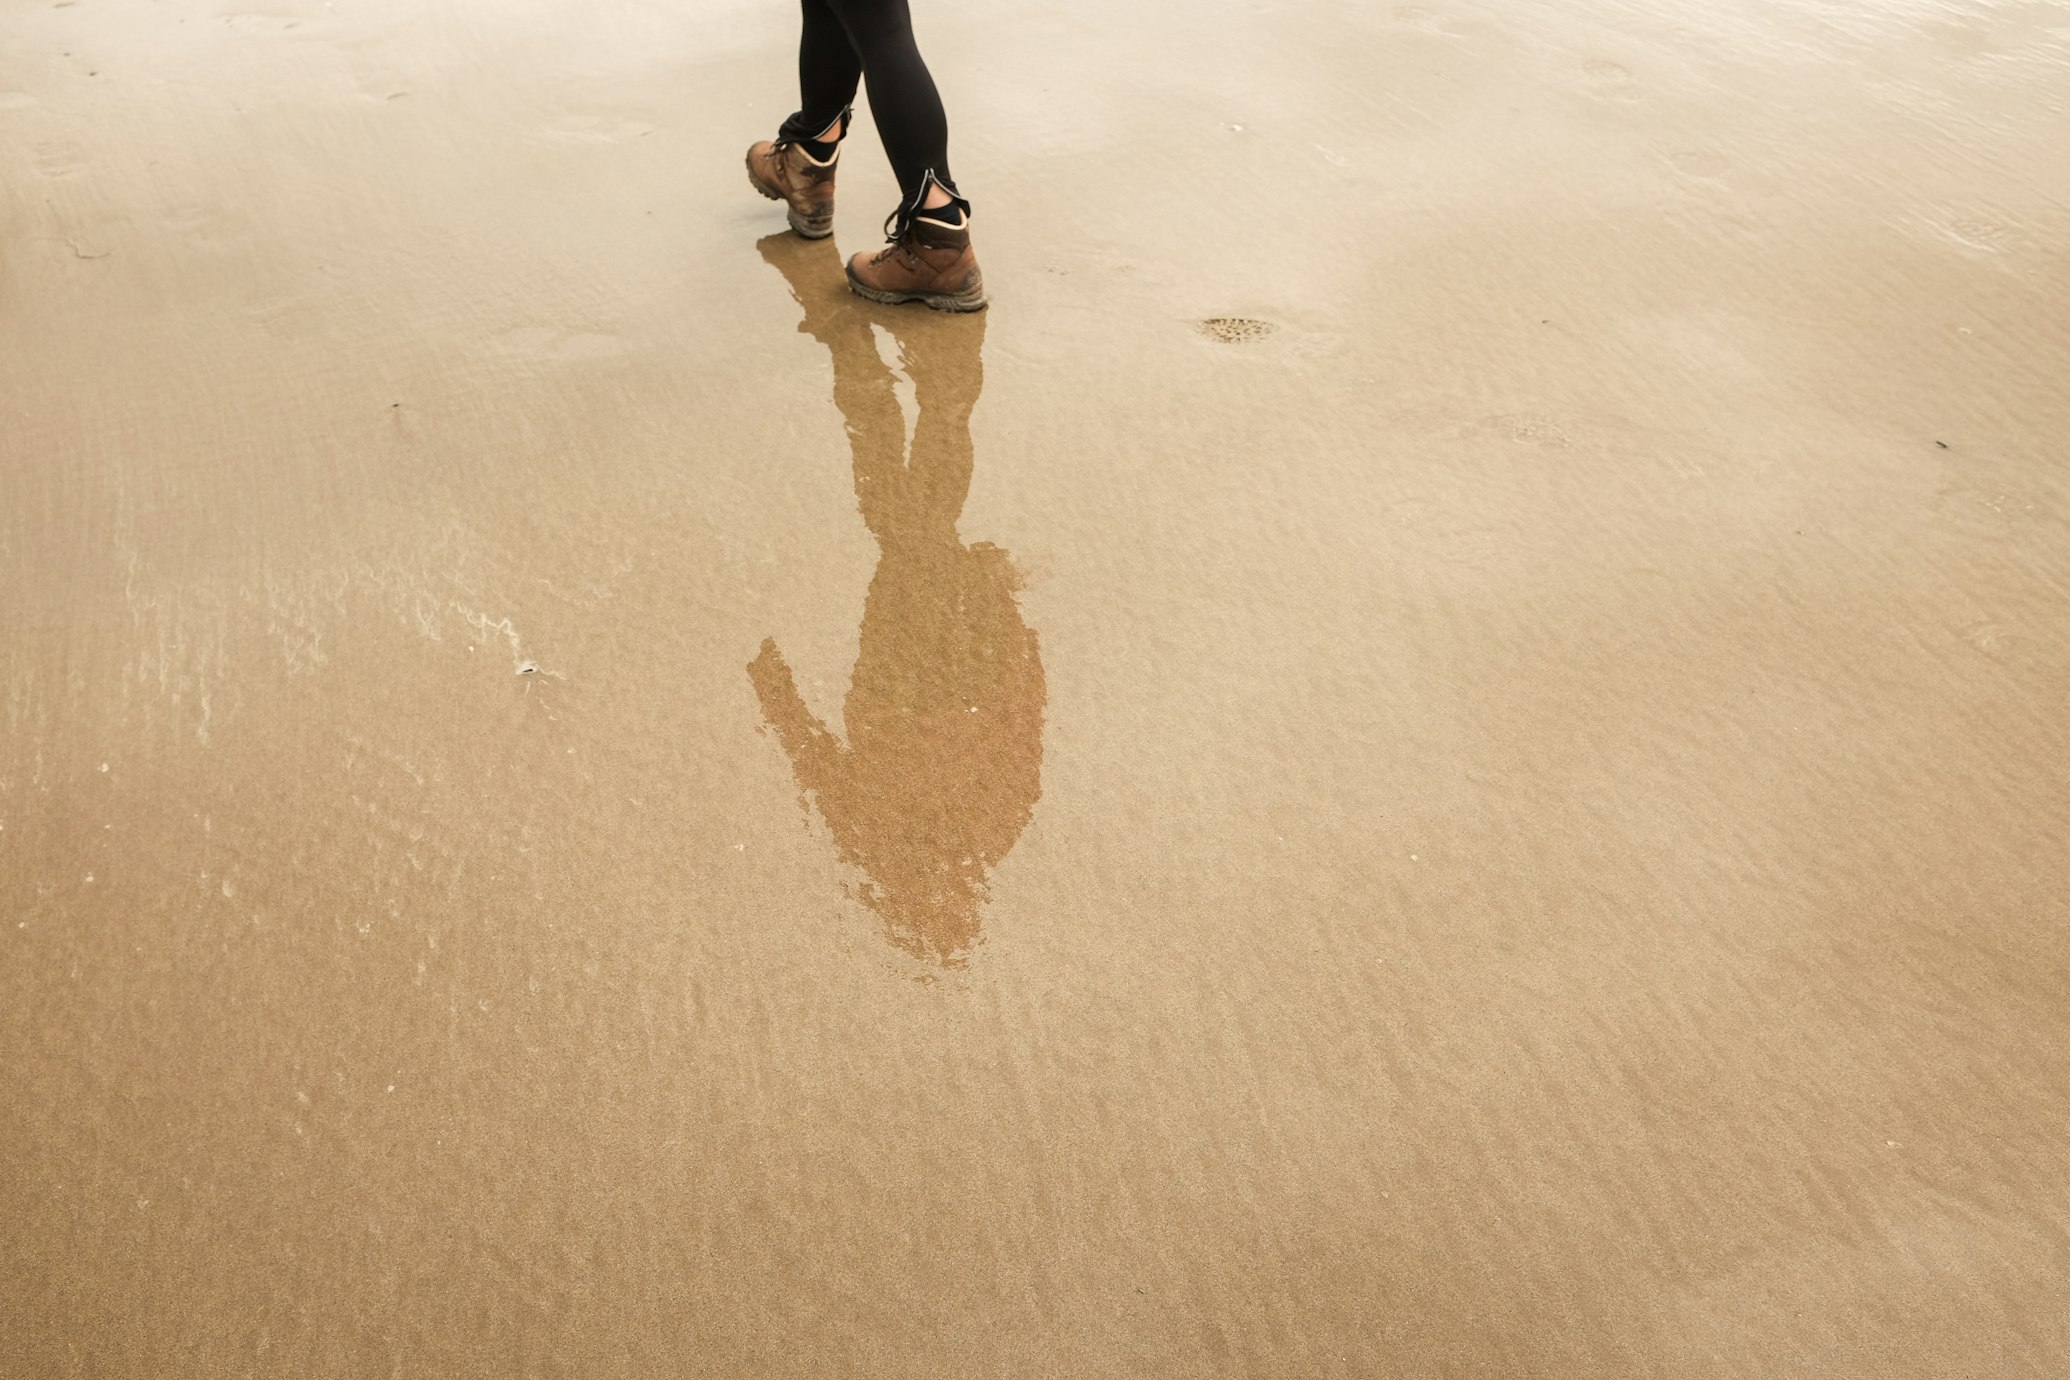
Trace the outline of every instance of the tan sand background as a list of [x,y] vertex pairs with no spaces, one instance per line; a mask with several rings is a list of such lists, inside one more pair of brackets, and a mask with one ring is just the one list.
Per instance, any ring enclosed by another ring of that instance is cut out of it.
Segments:
[[[979,322],[863,311],[745,183],[739,153],[790,110],[794,18],[784,1],[3,0],[0,71],[0,1374],[51,1376],[625,1376],[2062,1377],[2070,1366],[2070,5],[2056,0],[1435,0],[1426,4],[919,0],[996,304]],[[838,242],[867,248],[895,192],[866,124],[844,166]]]

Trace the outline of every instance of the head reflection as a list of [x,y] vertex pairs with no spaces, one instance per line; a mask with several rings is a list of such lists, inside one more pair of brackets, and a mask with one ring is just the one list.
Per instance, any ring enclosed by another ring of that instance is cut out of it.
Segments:
[[[824,817],[841,856],[863,874],[855,894],[882,919],[890,942],[922,959],[959,965],[978,935],[990,870],[1013,848],[1039,795],[1045,681],[1035,634],[1023,623],[1016,598],[1020,581],[1005,551],[988,543],[965,544],[956,528],[975,465],[969,420],[982,385],[983,316],[950,318],[918,308],[873,309],[847,293],[833,244],[777,235],[760,242],[764,258],[783,273],[805,313],[800,329],[826,345],[832,357],[835,401],[849,432],[857,506],[881,553],[864,602],[858,655],[842,716],[845,737],[835,734],[807,707],[773,638],[747,668],[768,724],[788,755],[801,793]],[[893,334],[918,404],[910,447],[892,372],[878,352],[873,320]]]

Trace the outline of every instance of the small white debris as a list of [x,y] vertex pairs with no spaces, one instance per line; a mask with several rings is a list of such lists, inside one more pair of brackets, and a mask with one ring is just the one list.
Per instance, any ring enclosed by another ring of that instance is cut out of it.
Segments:
[[104,774],[109,772],[110,768],[109,763],[104,761],[99,765],[99,771]]

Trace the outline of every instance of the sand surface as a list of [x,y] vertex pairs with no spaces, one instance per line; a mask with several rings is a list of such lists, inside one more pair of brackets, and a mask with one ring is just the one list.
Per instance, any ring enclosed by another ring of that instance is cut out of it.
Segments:
[[841,289],[838,253],[871,246],[896,193],[867,122],[846,156],[836,247],[801,243],[744,183],[740,151],[790,111],[794,17],[787,1],[0,0],[0,1376],[2061,1378],[2070,1369],[2070,5],[2062,0],[917,1],[996,306],[976,320],[864,308]]

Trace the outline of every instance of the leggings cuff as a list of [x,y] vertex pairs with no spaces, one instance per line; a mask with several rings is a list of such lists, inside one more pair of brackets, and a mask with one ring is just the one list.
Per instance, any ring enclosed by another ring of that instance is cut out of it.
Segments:
[[972,209],[969,201],[961,196],[950,179],[937,173],[935,169],[929,168],[923,174],[919,184],[912,194],[902,202],[894,218],[892,237],[896,238],[904,233],[913,218],[918,215],[931,187],[938,187],[951,198],[949,205],[967,219]]
[[853,105],[831,112],[798,111],[787,118],[779,128],[777,135],[779,141],[793,143],[816,139],[819,134],[838,120],[840,124],[840,134],[844,139],[853,117]]

